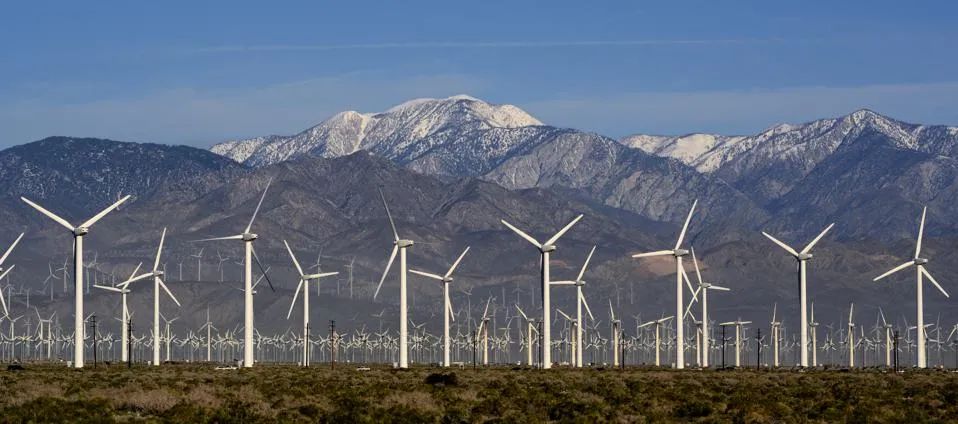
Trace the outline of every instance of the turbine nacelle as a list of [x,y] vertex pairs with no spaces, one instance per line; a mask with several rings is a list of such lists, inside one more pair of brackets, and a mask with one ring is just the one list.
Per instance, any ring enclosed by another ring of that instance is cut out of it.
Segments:
[[245,233],[241,234],[242,238],[241,239],[245,242],[250,242],[256,240],[258,237],[258,235],[254,233],[244,232]]
[[152,272],[152,274],[156,277],[163,277],[165,273],[164,271],[160,270],[157,270]]
[[401,239],[394,241],[394,245],[395,245],[399,248],[406,248],[410,247],[414,245],[414,241],[412,240]]
[[928,259],[924,258],[915,258],[914,260],[914,264],[917,265],[926,265],[929,261]]
[[72,233],[76,236],[81,236],[85,235],[89,232],[89,228],[87,227],[81,226],[73,229]]
[[552,252],[556,250],[556,246],[554,245],[544,245],[540,247],[539,248],[540,252],[545,253],[547,253]]
[[809,260],[813,258],[813,255],[810,253],[800,253],[795,257],[800,261],[805,261]]
[[676,257],[680,257],[688,255],[690,253],[689,250],[678,248],[677,248],[673,250],[672,254]]

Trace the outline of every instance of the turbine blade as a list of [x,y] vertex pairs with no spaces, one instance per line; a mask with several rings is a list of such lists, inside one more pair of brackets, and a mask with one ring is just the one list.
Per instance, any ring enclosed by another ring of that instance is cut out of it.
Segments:
[[72,232],[76,228],[64,219],[56,215],[37,204],[24,197],[20,199],[49,218],[60,224]]
[[582,266],[578,275],[576,279],[576,281],[582,281],[582,279],[589,263],[595,251],[596,247],[594,245]]
[[268,181],[266,186],[257,205],[251,218],[248,225],[243,233],[249,233],[256,217],[259,211],[267,193],[272,181],[272,176]]
[[159,284],[170,298],[175,302],[177,306],[181,306],[180,302],[175,297],[165,284],[162,279],[157,278]]
[[193,240],[193,242],[204,242],[211,241],[232,240],[240,240],[244,237],[241,235],[233,235],[235,236],[230,236],[220,237],[201,239],[197,240]]
[[564,313],[561,309],[557,309],[555,310],[569,321],[576,321],[568,315]]
[[584,306],[590,318],[590,320],[594,321],[594,317],[588,304],[584,295],[580,291],[580,299]]
[[[3,295],[0,292],[0,306],[2,306],[3,310],[4,317],[9,317],[9,310]],[[5,276],[6,272],[4,272]]]
[[114,287],[98,285],[94,284],[93,287],[110,291],[118,292],[121,293],[125,290]]
[[101,219],[110,212],[117,208],[131,197],[131,195],[127,195],[122,198],[110,206],[100,212],[91,218],[80,225],[80,227],[90,227],[99,220]]
[[517,310],[523,318],[524,319],[529,322],[529,318],[519,306],[517,303],[515,306]]
[[426,277],[442,281],[443,277],[436,274],[410,269],[409,268],[409,272]]
[[309,280],[318,279],[339,274],[339,272],[328,272],[324,273],[310,274],[302,276],[303,279]]
[[286,240],[283,240],[283,241],[292,260],[298,273],[301,277],[305,274],[304,273],[296,257],[295,256]]
[[834,225],[834,223],[832,223],[827,227],[814,239],[799,253],[807,254],[814,246]]
[[376,290],[373,299],[376,299],[386,277],[397,254],[398,250],[398,245],[394,245],[394,247],[391,253],[386,266]]
[[691,309],[694,303],[694,301],[690,301],[687,306],[685,311],[683,314],[683,318],[688,316],[691,312]]
[[614,323],[615,319],[614,310],[612,304],[611,299],[609,299],[610,314],[610,318]]
[[131,277],[131,278],[117,285],[117,287],[120,287],[124,289],[132,283],[138,281],[142,280],[146,278],[151,277],[155,274],[151,272],[134,277]]
[[20,233],[20,234],[0,258],[0,264],[4,263],[7,258],[13,250],[17,245],[24,235],[24,233]]
[[287,320],[290,319],[292,311],[295,305],[298,298],[299,293],[304,283],[304,281],[301,277],[297,286],[294,292],[294,296],[291,302],[287,316]]
[[692,292],[692,301],[697,302],[698,300],[697,298],[698,290],[694,289],[693,288],[691,284],[690,280],[683,266],[681,270],[682,277],[686,284],[690,292]]
[[762,234],[785,250],[793,256],[798,257],[799,253],[789,246],[783,242],[779,240],[767,233],[763,231]]
[[153,272],[157,271],[159,267],[162,251],[165,240],[166,228],[164,227],[161,234],[161,239],[157,251],[153,268]]
[[444,277],[448,277],[451,276],[469,250],[470,250],[470,246],[467,246],[460,256],[457,259],[452,265],[444,276]]
[[685,221],[674,249],[675,250],[679,249],[681,245],[684,240],[689,224],[697,204],[697,198],[693,203],[693,204]]
[[916,247],[915,256],[916,260],[919,257],[922,245],[923,231],[924,226],[926,217],[927,207],[924,207],[922,213]]
[[379,189],[379,192],[391,226],[396,242],[400,239],[392,216],[391,215],[389,208],[383,193],[381,189]]
[[641,258],[659,256],[672,255],[674,251],[672,250],[662,250],[658,251],[650,252],[635,254],[632,255],[632,258]]
[[510,229],[516,233],[521,237],[531,243],[538,248],[541,248],[542,246],[539,242],[524,232],[520,230],[511,224],[504,220],[500,220],[500,222]]
[[558,232],[545,242],[544,245],[552,245],[573,226],[585,215],[580,214]]
[[275,289],[271,282],[270,278],[268,276],[268,269],[264,268],[255,250],[251,245],[250,247],[253,258],[258,267],[261,271],[263,276],[266,280],[272,292],[275,292]]
[[902,264],[890,270],[879,276],[874,278],[873,281],[877,281],[888,276],[906,268],[910,266],[914,265],[914,261],[909,261]]
[[703,286],[704,285],[703,281],[701,277],[700,269],[698,264],[694,249],[692,246],[691,251],[691,252],[693,259],[694,268],[696,273],[699,286]]
[[451,321],[455,322],[455,315],[453,307],[451,300],[447,293],[446,298],[448,305],[448,307],[447,311],[450,315]]
[[920,267],[921,272],[925,275],[946,298],[947,298],[951,297],[949,295],[942,287],[937,281],[924,267]]
[[484,320],[487,316],[488,311],[492,298],[493,297],[491,297],[487,299],[487,304],[486,304],[484,312],[482,316]]
[[730,289],[725,287],[712,285],[708,287],[711,289],[723,291],[730,291]]
[[880,306],[879,309],[879,310],[882,323],[883,326],[887,326],[887,323],[882,310]]
[[133,278],[142,266],[142,262],[140,262],[135,268],[132,273],[131,273],[129,278]]

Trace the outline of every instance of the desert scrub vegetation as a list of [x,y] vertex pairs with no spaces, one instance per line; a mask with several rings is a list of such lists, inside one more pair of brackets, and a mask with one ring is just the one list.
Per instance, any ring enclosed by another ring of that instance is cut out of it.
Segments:
[[832,371],[677,371],[657,369],[579,369],[534,370],[503,368],[442,370],[424,367],[401,371],[379,367],[364,372],[342,364],[335,369],[265,365],[245,370],[218,370],[202,365],[167,365],[157,368],[100,367],[75,370],[59,366],[28,366],[24,371],[0,371],[0,422],[91,422],[136,421],[188,423],[324,422],[337,423],[580,422],[584,423],[609,422],[941,422],[958,421],[958,374],[932,371],[897,374],[877,371],[836,372]]

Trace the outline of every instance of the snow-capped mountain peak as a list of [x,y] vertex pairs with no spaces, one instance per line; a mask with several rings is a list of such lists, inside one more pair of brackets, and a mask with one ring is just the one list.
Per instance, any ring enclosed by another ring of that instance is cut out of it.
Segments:
[[480,132],[498,129],[513,129],[543,125],[540,121],[516,106],[491,104],[467,95],[456,95],[443,99],[425,98],[409,100],[380,113],[340,112],[317,125],[298,134],[290,136],[272,136],[223,142],[213,146],[211,151],[254,166],[262,166],[287,160],[306,154],[328,157],[337,157],[350,154],[362,148],[393,159],[413,160],[417,154],[462,138],[456,135],[465,132]]

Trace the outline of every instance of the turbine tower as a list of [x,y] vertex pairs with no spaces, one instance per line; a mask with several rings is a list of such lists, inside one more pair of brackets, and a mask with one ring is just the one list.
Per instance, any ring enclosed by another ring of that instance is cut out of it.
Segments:
[[555,242],[563,235],[584,216],[580,214],[558,232],[542,244],[532,237],[504,220],[500,220],[502,224],[509,228],[538,249],[540,253],[540,263],[542,298],[542,341],[540,346],[542,347],[542,369],[548,369],[552,367],[551,354],[551,319],[550,315],[551,311],[550,284],[550,253],[556,250]]
[[808,349],[809,351],[808,338],[807,299],[806,284],[807,261],[812,258],[811,250],[814,246],[834,225],[834,222],[827,227],[814,239],[800,251],[795,250],[783,242],[763,231],[762,234],[793,256],[798,262],[798,271],[800,306],[800,363],[802,367],[808,367]]
[[680,248],[683,242],[691,219],[698,201],[695,200],[688,214],[676,243],[673,249],[637,254],[631,256],[634,258],[641,258],[659,256],[672,255],[675,259],[676,287],[676,329],[675,333],[676,341],[676,369],[684,369],[684,311],[683,290],[682,286],[684,271],[682,264],[682,260],[683,256],[688,255],[689,251]]
[[576,354],[573,362],[575,367],[583,367],[583,332],[584,322],[582,314],[582,309],[584,305],[592,321],[594,318],[582,291],[585,284],[583,277],[597,246],[593,247],[582,266],[576,280],[572,281],[558,281],[551,283],[554,285],[576,285],[576,324],[575,332]]
[[270,179],[267,183],[265,188],[248,225],[242,233],[237,235],[197,240],[197,242],[228,240],[241,240],[244,244],[244,351],[243,366],[248,368],[253,366],[254,360],[254,322],[253,297],[252,264],[254,260],[266,279],[271,289],[275,291],[253,247],[253,242],[258,238],[257,234],[250,232],[255,219],[267,193],[272,180]]
[[917,296],[917,342],[918,368],[927,368],[924,324],[923,289],[923,276],[927,278],[947,299],[949,295],[935,279],[925,268],[929,260],[920,256],[922,244],[923,232],[927,209],[927,207],[924,207],[922,213],[914,258],[898,266],[875,278],[873,281],[877,281],[888,276],[911,266],[916,266]]
[[339,272],[332,272],[309,274],[305,274],[288,243],[284,240],[285,245],[300,277],[287,316],[287,321],[290,317],[301,288],[303,293],[303,360],[302,365],[307,368],[310,362],[309,353],[310,351],[308,338],[309,324],[309,292],[308,285],[311,280],[315,280],[318,285],[321,278],[335,275]]
[[[695,253],[694,248],[692,248],[691,253],[697,278],[698,285],[692,293],[693,300],[689,305],[690,309],[693,302],[698,301],[698,294],[701,293],[701,312],[702,334],[700,361],[700,366],[706,369],[709,365],[709,349],[710,345],[708,305],[708,292],[711,290],[728,291],[731,289],[725,287],[719,286],[703,281]],[[686,274],[683,269],[683,274],[687,284],[691,285]]]
[[382,276],[372,299],[376,299],[384,281],[398,252],[400,257],[400,320],[399,355],[399,367],[404,369],[408,367],[408,318],[407,295],[407,249],[415,244],[413,240],[400,238],[382,190],[379,191],[385,209],[394,235],[393,248]]
[[67,221],[24,197],[21,200],[70,231],[74,238],[73,248],[74,264],[75,301],[74,338],[74,354],[73,367],[78,368],[84,367],[84,329],[83,294],[84,290],[83,279],[84,270],[83,257],[83,238],[89,231],[91,226],[132,197],[127,195],[78,226],[74,226]]
[[410,270],[410,272],[426,277],[434,279],[442,282],[444,303],[443,310],[444,332],[443,343],[444,347],[443,356],[443,366],[447,367],[451,366],[450,357],[451,351],[450,328],[450,320],[455,321],[450,298],[449,285],[453,282],[452,274],[471,247],[467,246],[463,252],[451,266],[446,273],[442,276],[416,270]]

